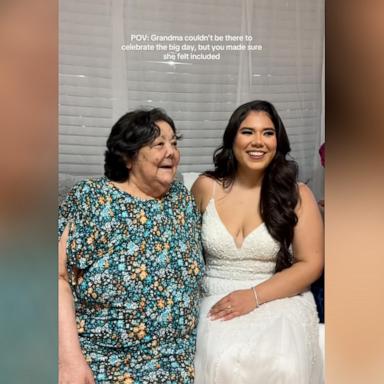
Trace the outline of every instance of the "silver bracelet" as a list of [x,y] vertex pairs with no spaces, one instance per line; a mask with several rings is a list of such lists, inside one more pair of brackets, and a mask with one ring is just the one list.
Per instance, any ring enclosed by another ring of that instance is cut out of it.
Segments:
[[258,296],[256,291],[256,287],[252,287],[252,290],[254,294],[256,302],[256,307],[259,307],[260,306]]

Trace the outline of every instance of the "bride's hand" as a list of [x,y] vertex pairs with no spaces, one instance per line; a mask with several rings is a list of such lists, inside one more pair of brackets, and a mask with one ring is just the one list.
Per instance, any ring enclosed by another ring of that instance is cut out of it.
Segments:
[[244,315],[250,312],[256,308],[256,300],[252,289],[244,289],[235,291],[234,291],[224,297],[215,304],[213,305],[208,314],[208,317],[212,320],[230,320],[236,317]]

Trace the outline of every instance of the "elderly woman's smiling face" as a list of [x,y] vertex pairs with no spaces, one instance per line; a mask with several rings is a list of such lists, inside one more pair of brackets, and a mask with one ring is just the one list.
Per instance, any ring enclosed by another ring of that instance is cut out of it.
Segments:
[[134,182],[138,187],[143,186],[149,186],[153,187],[153,195],[157,195],[159,189],[166,192],[175,177],[180,158],[180,154],[177,145],[177,140],[176,135],[169,124],[163,121],[159,121],[155,123],[160,128],[160,134],[152,143],[141,148],[138,152],[134,160],[128,162],[127,166],[129,169],[129,182]]

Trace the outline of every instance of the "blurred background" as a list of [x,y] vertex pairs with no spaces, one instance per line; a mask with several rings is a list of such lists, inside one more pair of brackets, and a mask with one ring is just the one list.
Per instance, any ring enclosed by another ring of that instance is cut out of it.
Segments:
[[57,125],[58,107],[57,5],[55,1],[37,0],[5,0],[0,2],[0,194],[0,383],[28,383],[51,384],[57,382],[57,246],[56,240],[57,182]]

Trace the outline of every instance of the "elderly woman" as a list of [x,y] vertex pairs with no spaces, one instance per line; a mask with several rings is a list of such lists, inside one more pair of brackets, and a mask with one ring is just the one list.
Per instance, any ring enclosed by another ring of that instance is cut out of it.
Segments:
[[114,125],[108,139],[105,157],[105,177],[87,180],[75,185],[60,208],[59,231],[59,383],[192,383],[194,376],[193,363],[199,300],[199,284],[203,271],[200,237],[200,216],[189,193],[181,183],[174,181],[179,160],[176,131],[173,121],[161,109],[141,110],[127,113]]

